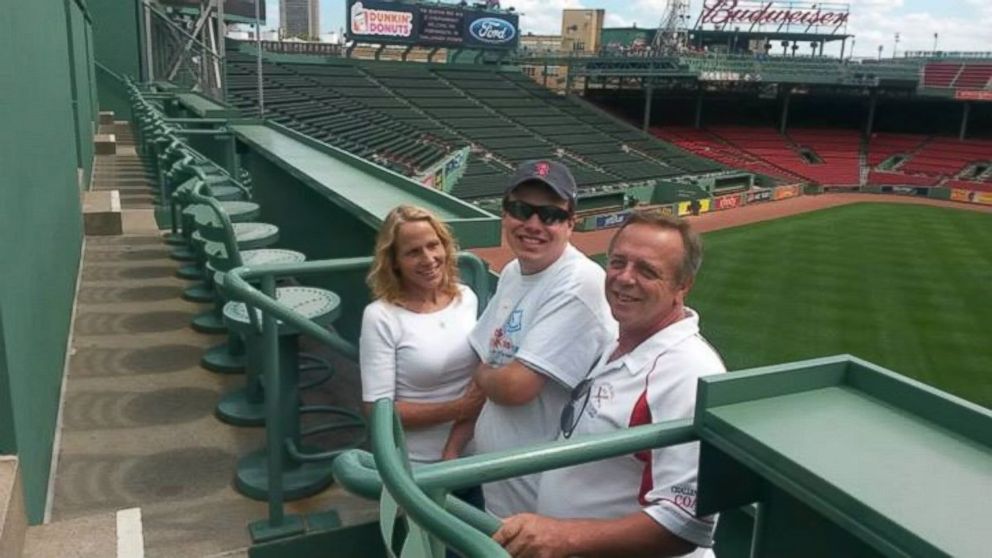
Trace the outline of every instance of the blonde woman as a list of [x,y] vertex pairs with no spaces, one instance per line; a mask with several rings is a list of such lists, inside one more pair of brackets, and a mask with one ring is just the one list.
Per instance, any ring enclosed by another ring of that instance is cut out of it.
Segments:
[[[469,389],[478,360],[468,341],[468,334],[476,323],[477,298],[471,289],[459,283],[455,240],[446,225],[427,210],[403,204],[389,213],[377,236],[373,265],[367,279],[375,300],[364,310],[360,343],[360,358],[363,399],[367,410],[379,398],[392,398],[403,425],[411,463],[422,464],[455,457],[471,434],[471,423],[485,400],[478,389]],[[453,426],[460,424],[452,437]]]

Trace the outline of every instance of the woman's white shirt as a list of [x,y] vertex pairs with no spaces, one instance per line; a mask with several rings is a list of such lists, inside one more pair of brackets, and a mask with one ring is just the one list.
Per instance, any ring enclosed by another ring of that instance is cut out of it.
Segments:
[[[447,307],[431,313],[417,313],[382,300],[377,300],[369,304],[364,311],[360,342],[360,360],[363,401],[370,403],[382,398],[418,403],[434,403],[455,400],[465,392],[477,364],[477,357],[468,342],[468,334],[475,325],[477,313],[477,296],[466,285],[459,285],[461,296],[452,300]],[[420,429],[406,430],[406,441],[411,461],[422,463],[439,461],[452,426],[450,422]]]

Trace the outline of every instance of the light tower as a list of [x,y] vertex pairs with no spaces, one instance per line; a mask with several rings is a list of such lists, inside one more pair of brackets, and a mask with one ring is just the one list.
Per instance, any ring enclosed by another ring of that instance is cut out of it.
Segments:
[[669,53],[678,52],[683,45],[687,34],[685,23],[689,17],[689,0],[666,0],[666,8],[652,42],[652,47],[656,52]]

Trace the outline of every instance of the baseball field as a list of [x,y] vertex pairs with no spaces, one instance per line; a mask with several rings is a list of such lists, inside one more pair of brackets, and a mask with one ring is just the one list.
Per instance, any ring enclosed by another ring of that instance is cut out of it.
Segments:
[[847,352],[988,407],[992,407],[992,215],[939,207],[877,203],[858,203],[704,234],[705,256],[702,270],[688,303],[701,313],[703,333],[718,348],[731,371]]

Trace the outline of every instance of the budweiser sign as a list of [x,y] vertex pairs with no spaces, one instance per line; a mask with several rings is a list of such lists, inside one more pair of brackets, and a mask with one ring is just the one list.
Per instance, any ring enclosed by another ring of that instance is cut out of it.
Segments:
[[826,26],[836,29],[848,23],[850,13],[846,11],[829,11],[821,9],[817,4],[796,4],[790,3],[780,7],[771,2],[740,2],[736,0],[706,0],[698,24],[709,24],[719,27],[724,27],[730,24],[747,24],[752,27],[766,25],[784,26],[789,25],[801,25],[807,28]]

